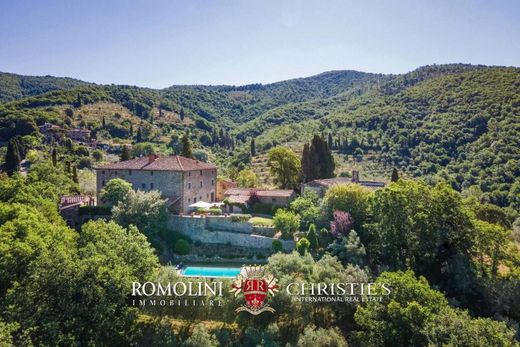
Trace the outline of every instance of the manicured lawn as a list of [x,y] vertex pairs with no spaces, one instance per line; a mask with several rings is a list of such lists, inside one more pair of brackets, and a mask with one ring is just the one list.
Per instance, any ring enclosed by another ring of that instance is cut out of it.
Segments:
[[254,225],[259,226],[274,226],[273,221],[273,220],[269,218],[257,217],[253,217],[248,221]]

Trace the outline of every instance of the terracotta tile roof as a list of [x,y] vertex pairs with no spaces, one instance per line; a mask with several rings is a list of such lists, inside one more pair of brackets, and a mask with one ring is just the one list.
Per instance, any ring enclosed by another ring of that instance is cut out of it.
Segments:
[[246,204],[249,200],[249,195],[231,195],[226,199],[228,199],[230,203],[241,204]]
[[292,190],[258,190],[256,194],[260,197],[291,197],[291,196],[296,193]]
[[224,192],[224,195],[230,195],[228,196],[237,195],[242,195],[249,196],[250,194],[251,189],[249,188],[230,188]]
[[225,191],[224,195],[229,196],[244,196],[249,197],[251,194],[251,192],[256,190],[257,196],[262,197],[290,197],[295,194],[293,190],[267,190],[263,189],[245,188],[232,188]]
[[110,164],[100,167],[96,167],[97,170],[104,169],[118,169],[141,170],[164,171],[185,171],[202,170],[217,169],[215,165],[184,157],[178,156],[149,156],[145,157],[142,157]]

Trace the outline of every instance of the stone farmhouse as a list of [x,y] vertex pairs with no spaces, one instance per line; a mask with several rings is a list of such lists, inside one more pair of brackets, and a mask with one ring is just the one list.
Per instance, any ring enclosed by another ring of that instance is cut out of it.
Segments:
[[304,194],[306,190],[311,190],[315,192],[319,196],[317,197],[323,198],[327,190],[332,186],[338,184],[345,184],[352,183],[361,185],[372,190],[373,190],[385,187],[386,183],[381,181],[359,180],[359,172],[353,169],[352,174],[352,178],[344,177],[338,177],[326,179],[320,179],[314,180],[301,185],[301,194]]
[[[296,196],[295,192],[292,190],[268,189],[246,188],[232,188],[225,191],[224,196],[232,205],[249,205],[251,197],[255,195],[256,202],[283,207],[288,207],[290,203]],[[231,212],[240,212],[243,209],[234,207]]]
[[159,156],[152,154],[147,156],[119,162],[96,168],[98,202],[101,191],[110,179],[120,178],[130,182],[135,190],[149,191],[158,190],[167,201],[169,210],[174,213],[187,213],[191,211],[189,205],[199,201],[216,202],[217,167],[212,164],[179,156]]

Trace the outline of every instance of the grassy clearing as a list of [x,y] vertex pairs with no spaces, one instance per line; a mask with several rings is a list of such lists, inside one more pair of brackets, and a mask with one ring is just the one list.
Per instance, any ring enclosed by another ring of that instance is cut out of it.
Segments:
[[270,226],[268,227],[274,226],[274,224],[273,220],[269,218],[259,217],[253,217],[248,221],[252,224],[256,226]]

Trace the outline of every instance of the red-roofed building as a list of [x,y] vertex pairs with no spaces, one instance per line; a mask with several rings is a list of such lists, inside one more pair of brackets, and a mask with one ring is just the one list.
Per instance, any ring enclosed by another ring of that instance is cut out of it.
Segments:
[[168,200],[169,208],[172,212],[183,213],[189,212],[189,205],[199,201],[212,202],[216,201],[217,166],[211,164],[179,156],[160,156],[152,155],[119,162],[96,168],[98,200],[99,202],[99,194],[108,181],[115,178],[121,178],[131,183],[134,189],[146,191],[157,190]]
[[239,203],[243,201],[244,202],[248,202],[252,195],[256,195],[257,202],[284,207],[288,207],[290,202],[294,199],[296,195],[293,190],[262,189],[250,188],[232,188],[227,190],[224,194],[227,199],[231,202]]

